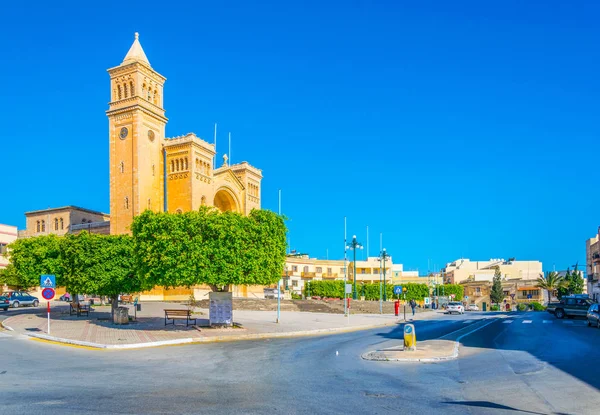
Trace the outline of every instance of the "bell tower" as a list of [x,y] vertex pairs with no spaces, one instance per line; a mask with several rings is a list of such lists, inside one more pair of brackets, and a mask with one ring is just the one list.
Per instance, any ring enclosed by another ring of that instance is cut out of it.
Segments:
[[111,97],[107,114],[109,121],[110,195],[110,212],[111,234],[131,233],[130,227],[134,217],[147,209],[158,212],[163,210],[164,202],[164,189],[162,144],[165,137],[165,128],[167,120],[163,106],[163,86],[166,79],[152,68],[141,46],[137,32],[134,41],[121,65],[109,69]]

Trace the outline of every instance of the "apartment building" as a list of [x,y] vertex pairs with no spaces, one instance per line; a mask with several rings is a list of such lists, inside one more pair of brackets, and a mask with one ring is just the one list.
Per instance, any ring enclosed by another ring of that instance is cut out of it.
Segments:
[[508,260],[500,259],[491,259],[487,261],[472,261],[468,259],[459,259],[447,264],[442,273],[444,274],[446,283],[461,283],[465,281],[492,281],[495,273],[496,265],[500,268],[503,280],[511,279],[530,280],[537,280],[538,277],[543,277],[542,264],[540,261],[518,261],[512,258]]
[[5,268],[9,263],[7,255],[8,249],[8,245],[17,239],[18,235],[17,227],[13,226],[0,224],[0,269]]
[[586,259],[587,281],[587,292],[590,297],[596,301],[600,301],[600,226],[596,235],[586,241]]

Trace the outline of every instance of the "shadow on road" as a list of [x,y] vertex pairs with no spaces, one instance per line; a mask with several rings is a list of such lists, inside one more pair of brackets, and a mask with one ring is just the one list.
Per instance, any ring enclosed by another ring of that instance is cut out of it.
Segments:
[[461,405],[465,406],[487,408],[504,410],[539,415],[546,415],[538,412],[529,411],[516,408],[487,401],[445,401],[444,404],[455,405]]

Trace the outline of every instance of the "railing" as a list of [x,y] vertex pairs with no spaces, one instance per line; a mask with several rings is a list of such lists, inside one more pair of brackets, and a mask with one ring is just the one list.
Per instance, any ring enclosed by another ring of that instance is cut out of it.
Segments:
[[104,227],[109,226],[110,222],[108,221],[103,221],[101,222],[94,222],[82,224],[70,225],[70,229],[71,231],[78,230],[82,230],[96,228]]

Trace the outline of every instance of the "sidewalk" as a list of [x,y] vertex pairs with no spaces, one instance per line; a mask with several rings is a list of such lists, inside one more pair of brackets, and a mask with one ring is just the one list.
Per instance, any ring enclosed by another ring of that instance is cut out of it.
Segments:
[[[268,311],[234,311],[235,328],[208,328],[208,309],[195,309],[198,326],[185,327],[185,320],[177,320],[175,325],[164,326],[164,309],[187,308],[180,303],[160,303],[143,303],[142,312],[137,312],[137,321],[121,326],[110,323],[110,306],[95,306],[89,317],[68,316],[69,305],[54,306],[51,315],[51,334],[47,334],[47,316],[44,309],[15,311],[15,315],[4,320],[3,324],[18,334],[71,344],[99,348],[130,348],[147,347],[174,344],[243,340],[315,335],[358,330],[394,325],[403,321],[392,315],[366,314],[350,315],[349,318],[339,314],[299,312],[281,312],[280,322],[276,324],[276,312]],[[429,312],[417,313],[417,319],[433,317],[436,313]],[[129,315],[133,315],[132,307]]]

